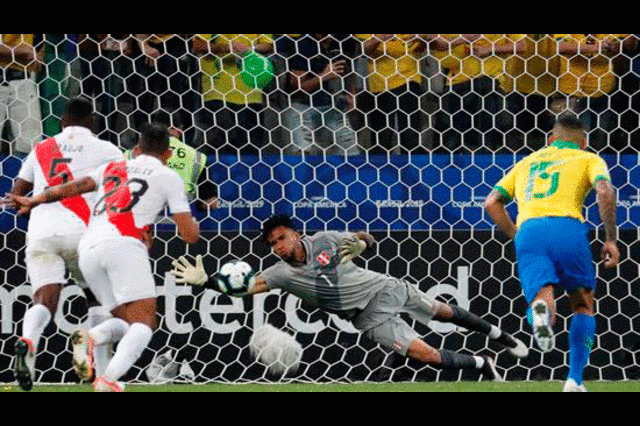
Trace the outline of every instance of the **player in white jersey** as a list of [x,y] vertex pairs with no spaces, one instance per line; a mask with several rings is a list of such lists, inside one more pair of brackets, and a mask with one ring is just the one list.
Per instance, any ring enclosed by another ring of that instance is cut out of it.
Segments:
[[[87,227],[94,197],[86,195],[35,208],[31,213],[28,225],[25,261],[29,280],[31,284],[33,305],[25,312],[22,334],[15,346],[14,373],[22,389],[30,390],[33,383],[35,356],[42,333],[56,312],[62,286],[68,282],[65,275],[67,271],[81,287],[86,288],[78,267],[77,246]],[[74,98],[69,101],[62,119],[62,132],[37,144],[26,158],[20,170],[11,194],[24,195],[32,191],[34,195],[40,194],[47,188],[80,178],[104,163],[123,158],[122,152],[112,143],[99,139],[90,131],[93,127],[93,115],[92,104],[84,98]],[[90,303],[88,322],[98,322],[104,315],[100,308]],[[87,293],[88,300],[92,300],[91,294]]]
[[94,380],[94,389],[105,391],[123,391],[123,385],[118,381],[134,364],[147,346],[157,325],[155,283],[147,250],[148,230],[164,207],[168,206],[181,238],[189,244],[199,240],[199,225],[192,215],[183,183],[179,176],[165,165],[171,154],[166,126],[150,123],[144,127],[139,144],[143,153],[133,160],[110,162],[81,179],[48,190],[35,197],[11,197],[23,213],[39,205],[89,192],[97,191],[89,227],[79,245],[79,266],[90,288],[102,306],[110,311],[114,317],[89,330],[78,330],[72,334],[71,339],[74,350],[74,367],[81,378],[89,380],[92,374],[93,352],[96,348],[111,343],[119,342],[117,349],[103,374]]
[[[481,318],[455,305],[449,305],[430,298],[415,285],[393,277],[358,267],[351,261],[376,242],[372,236],[366,233],[330,232],[319,232],[311,236],[301,236],[296,230],[291,219],[285,215],[275,215],[263,225],[262,238],[282,260],[259,273],[253,286],[246,294],[255,294],[280,289],[295,295],[311,305],[349,321],[366,336],[377,343],[402,355],[441,369],[474,369],[480,371],[485,378],[496,381],[502,380],[489,356],[470,356],[444,349],[438,350],[428,345],[399,315],[403,313],[426,325],[432,320],[451,323],[469,330],[483,333],[496,342],[507,348],[512,355],[521,358],[528,356],[528,350],[524,343]],[[176,277],[176,282],[202,286],[220,291],[215,279],[210,279],[204,270],[201,259],[197,259],[195,267],[182,256],[174,264],[172,272]]]

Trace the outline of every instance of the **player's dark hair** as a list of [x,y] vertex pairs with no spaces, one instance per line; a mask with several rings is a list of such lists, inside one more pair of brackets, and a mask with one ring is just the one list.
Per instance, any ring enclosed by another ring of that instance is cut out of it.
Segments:
[[562,113],[556,120],[556,125],[568,130],[573,131],[584,131],[584,125],[580,119],[573,113]]
[[295,231],[296,229],[292,219],[288,215],[284,214],[277,214],[272,216],[264,222],[263,227],[261,233],[261,241],[264,243],[268,243],[268,239],[272,231],[276,228],[282,226],[291,229]]
[[81,96],[73,97],[67,102],[62,120],[65,126],[81,126],[89,128],[93,128],[93,105],[91,101],[85,97]]
[[167,126],[159,123],[146,123],[142,125],[140,138],[138,144],[142,153],[163,155],[169,148],[169,135]]

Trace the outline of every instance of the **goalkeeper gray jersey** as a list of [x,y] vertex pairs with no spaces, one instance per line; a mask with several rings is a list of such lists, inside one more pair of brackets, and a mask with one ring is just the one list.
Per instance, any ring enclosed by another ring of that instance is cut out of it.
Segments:
[[308,303],[325,311],[336,314],[343,318],[350,319],[367,305],[375,294],[391,281],[398,281],[388,276],[361,268],[351,262],[340,265],[339,248],[344,238],[353,238],[353,233],[329,232],[319,232],[311,236],[301,237],[307,255],[305,264],[299,265],[294,265],[281,261],[261,272],[261,276],[265,281],[270,289],[280,289],[291,293]]

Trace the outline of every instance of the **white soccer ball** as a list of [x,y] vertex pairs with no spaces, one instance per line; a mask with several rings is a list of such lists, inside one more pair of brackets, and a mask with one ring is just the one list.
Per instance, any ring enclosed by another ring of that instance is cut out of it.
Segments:
[[252,267],[247,262],[236,260],[223,264],[216,276],[217,282],[221,292],[231,295],[240,295],[246,293],[254,285],[256,278]]
[[294,374],[299,368],[302,356],[303,349],[300,343],[290,334],[280,330],[267,323],[255,329],[249,343],[251,353],[258,361],[267,366],[268,371],[275,376],[284,376]]

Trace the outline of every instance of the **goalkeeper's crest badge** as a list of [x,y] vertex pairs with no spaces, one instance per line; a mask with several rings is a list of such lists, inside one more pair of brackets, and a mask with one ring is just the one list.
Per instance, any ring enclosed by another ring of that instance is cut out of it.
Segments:
[[330,252],[325,251],[315,258],[319,261],[318,262],[323,266],[327,266],[330,262],[331,260],[331,256]]

